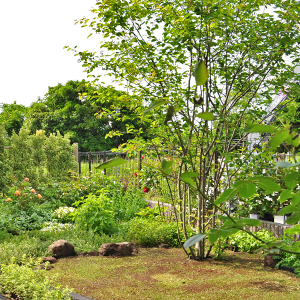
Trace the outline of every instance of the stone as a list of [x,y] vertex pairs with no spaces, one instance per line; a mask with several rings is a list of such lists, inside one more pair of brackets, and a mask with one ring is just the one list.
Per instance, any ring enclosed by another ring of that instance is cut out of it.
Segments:
[[264,258],[264,267],[268,267],[275,268],[275,267],[280,261],[281,260],[273,257],[278,257],[278,254],[267,254]]
[[129,256],[133,254],[131,253],[137,253],[138,251],[136,244],[129,242],[123,242],[121,243],[110,243],[102,244],[99,249],[99,254],[105,256]]
[[58,261],[57,260],[55,257],[49,256],[51,257],[46,257],[42,258],[42,262],[50,262],[50,264],[52,264]]
[[74,246],[68,242],[64,240],[57,240],[49,246],[49,253],[53,253],[53,256],[57,257],[55,258],[60,258],[65,257],[72,256],[76,255],[74,248]]
[[84,251],[83,256],[99,256],[100,255],[98,251],[91,251],[89,252],[85,252]]

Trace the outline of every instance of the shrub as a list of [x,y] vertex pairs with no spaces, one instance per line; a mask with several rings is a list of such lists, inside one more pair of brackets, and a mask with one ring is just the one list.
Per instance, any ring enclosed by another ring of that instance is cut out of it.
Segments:
[[57,220],[58,222],[62,223],[66,223],[71,221],[72,219],[72,212],[74,212],[74,208],[73,207],[69,207],[65,206],[66,207],[60,207],[54,211],[53,216],[53,218]]
[[[134,242],[140,245],[150,247],[156,246],[162,243],[166,243],[173,247],[177,247],[180,246],[178,241],[177,226],[175,222],[167,222],[163,219],[159,218],[134,218],[127,223],[128,238]],[[183,233],[180,233],[181,240],[184,241]],[[193,235],[193,232],[188,232],[189,237]]]
[[77,227],[83,229],[88,230],[94,233],[102,234],[106,234],[110,235],[116,232],[117,228],[117,224],[114,211],[112,205],[112,201],[102,193],[98,196],[91,194],[85,199],[74,204],[79,207],[73,212],[75,222]]
[[[263,247],[264,243],[263,243],[256,239],[254,237],[243,231],[240,231],[235,234],[230,236],[229,239],[231,245],[236,248],[236,250],[243,252],[247,252],[252,253],[253,251]],[[264,229],[254,232],[254,235],[266,242],[271,242],[275,240],[277,240],[276,239],[272,233]]]
[[123,221],[127,221],[135,217],[136,213],[146,206],[147,204],[144,199],[144,195],[142,191],[138,189],[133,185],[129,185],[125,191],[120,185],[113,185],[115,186],[110,185],[99,192],[104,193],[110,200],[112,204],[112,209],[114,210],[116,218]]
[[[300,277],[300,254],[294,254],[282,251],[280,251],[279,256],[281,260],[276,266],[278,268],[281,266],[285,266],[287,267],[294,268],[294,270],[298,277]],[[286,235],[283,238],[287,247],[288,248],[296,243],[299,245],[299,241],[295,240],[296,239]]]
[[0,289],[3,293],[12,295],[16,296],[21,300],[64,300],[71,299],[70,295],[71,291],[70,289],[63,289],[60,285],[55,283],[58,277],[50,279],[46,275],[45,270],[33,270],[39,262],[36,263],[31,259],[26,258],[26,256],[23,256],[22,265],[18,265],[13,258],[10,263],[7,265],[2,264],[0,274]]

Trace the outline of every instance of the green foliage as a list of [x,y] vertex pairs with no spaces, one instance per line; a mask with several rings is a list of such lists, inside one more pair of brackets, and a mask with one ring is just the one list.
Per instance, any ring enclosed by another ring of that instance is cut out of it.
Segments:
[[10,174],[9,171],[9,165],[8,161],[7,154],[5,151],[6,141],[6,132],[3,125],[0,125],[0,175],[1,173],[0,180],[0,195],[6,192],[8,187]]
[[100,191],[103,193],[110,199],[111,206],[115,214],[115,218],[119,221],[127,221],[135,217],[136,213],[146,206],[147,203],[144,199],[144,194],[140,189],[133,185],[129,185],[126,189],[126,191],[121,187],[117,185],[109,186]]
[[0,126],[4,125],[6,131],[9,137],[12,136],[13,132],[17,133],[18,134],[20,130],[23,125],[28,109],[28,108],[22,105],[17,104],[15,100],[14,103],[10,104],[1,103],[0,106],[1,111],[0,114]]
[[[48,92],[43,98],[32,104],[28,110],[27,117],[24,126],[33,134],[38,130],[44,130],[46,136],[59,132],[64,136],[68,134],[72,143],[78,143],[80,151],[98,151],[109,150],[117,147],[128,139],[134,136],[129,133],[125,133],[127,125],[137,124],[131,109],[124,105],[130,97],[124,92],[118,91],[112,86],[106,87],[93,85],[85,80],[80,81],[68,81],[65,85],[59,84],[53,87],[49,87]],[[123,132],[122,137],[116,136],[112,139],[106,139],[106,136],[111,130]],[[117,114],[118,120],[115,120],[109,113],[111,107],[116,107],[120,113]]]
[[49,256],[48,249],[51,244],[55,241],[61,239],[67,240],[69,242],[74,246],[76,253],[90,251],[98,250],[100,245],[104,243],[114,242],[118,243],[128,239],[126,230],[121,231],[114,235],[110,236],[104,234],[102,235],[92,233],[92,232],[69,227],[63,230],[35,230],[24,232],[19,235],[12,235],[2,230],[0,232],[0,264],[9,264],[11,257],[15,257],[17,263],[21,263],[23,253],[28,257],[35,257],[33,258]]
[[116,232],[117,228],[117,221],[115,217],[115,213],[113,209],[112,202],[109,198],[104,195],[101,192],[99,196],[97,196],[92,194],[88,195],[86,199],[76,202],[75,205],[79,207],[73,212],[75,222],[77,227],[83,229],[88,230],[94,233],[111,235]]
[[256,250],[262,247],[265,243],[269,243],[275,241],[276,239],[272,233],[266,230],[260,230],[254,233],[255,236],[264,241],[264,242],[263,242],[243,231],[240,231],[230,236],[229,239],[230,245],[235,248],[236,251],[244,252],[248,252],[252,253]]
[[57,180],[61,179],[66,177],[68,171],[75,169],[76,164],[74,158],[72,155],[73,151],[73,147],[70,143],[70,141],[67,137],[63,137],[59,132],[57,135],[51,134],[45,141],[45,151],[44,151],[46,159],[45,167],[46,167],[48,172],[51,176]]
[[52,215],[54,219],[61,223],[69,223],[72,219],[72,215],[71,215],[74,210],[74,208],[73,207],[69,207],[65,206],[66,207],[60,207],[54,211],[53,215]]
[[57,276],[51,279],[47,276],[45,270],[33,270],[40,262],[36,262],[23,255],[22,263],[20,266],[13,258],[10,263],[6,265],[2,264],[0,268],[0,292],[16,296],[21,300],[64,300],[71,299],[71,290],[64,288],[56,283],[58,279]]
[[[164,243],[168,244],[173,247],[177,247],[180,246],[178,242],[177,226],[175,222],[168,222],[164,219],[158,218],[134,218],[127,223],[128,237],[134,242],[142,246],[153,247],[158,245]],[[185,240],[181,231],[181,240]],[[193,232],[189,231],[189,236],[191,236]]]

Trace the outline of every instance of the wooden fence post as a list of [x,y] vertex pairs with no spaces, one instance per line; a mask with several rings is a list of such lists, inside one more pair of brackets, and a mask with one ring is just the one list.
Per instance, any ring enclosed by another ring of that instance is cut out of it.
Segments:
[[[106,153],[104,150],[103,159],[103,163],[107,162],[106,161]],[[103,169],[104,175],[106,175],[106,168]]]
[[88,156],[89,170],[91,173],[91,151],[90,153],[89,151]]
[[73,152],[75,157],[76,165],[76,172],[78,175],[78,170],[79,172],[78,167],[79,162],[78,149],[78,143],[74,143],[74,150]]

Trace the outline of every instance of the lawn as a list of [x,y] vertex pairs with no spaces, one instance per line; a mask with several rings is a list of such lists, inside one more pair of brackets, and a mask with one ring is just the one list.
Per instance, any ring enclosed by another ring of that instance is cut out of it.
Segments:
[[60,284],[74,288],[75,292],[97,300],[104,299],[206,299],[216,300],[222,299],[259,299],[263,300],[276,299],[300,299],[299,279],[294,274],[284,271],[264,267],[262,255],[227,251],[226,255],[227,259],[221,261],[210,259],[201,262],[187,259],[182,249],[174,248],[170,249],[150,248],[141,248],[138,254],[128,257],[117,258],[109,257],[78,257],[61,259],[55,264],[55,268],[50,270],[48,274],[59,273]]

